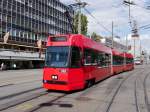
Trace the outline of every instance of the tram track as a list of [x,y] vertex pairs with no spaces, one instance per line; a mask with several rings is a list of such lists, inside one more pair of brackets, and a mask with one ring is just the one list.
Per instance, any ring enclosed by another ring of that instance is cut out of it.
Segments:
[[[10,80],[8,80],[1,82],[0,83],[0,87],[3,87],[3,85],[13,85],[11,84],[15,85],[20,84],[30,83],[34,82],[41,81],[41,79],[37,79],[31,80],[21,81],[17,79],[18,80],[13,81],[9,79]],[[0,78],[0,80],[1,80],[1,79]]]
[[[106,100],[106,104],[104,104],[104,108],[102,109],[103,111],[101,112],[110,112],[111,109],[115,99],[119,93],[119,91],[124,83],[132,76],[137,73],[139,72],[137,70],[136,73],[131,72],[124,78],[119,82],[118,86],[114,88],[108,97],[109,98],[103,99]],[[99,112],[99,110],[100,106],[98,106],[96,110],[95,111],[95,112]],[[118,79],[120,77],[119,75]]]
[[137,78],[134,83],[134,92],[135,102],[136,112],[140,112],[139,105],[138,106],[138,101],[137,88]]
[[[56,97],[54,98],[53,99],[46,102],[45,102],[33,107],[33,108],[30,109],[25,111],[26,112],[33,112],[41,108],[45,105],[47,104],[51,104],[56,101],[66,96],[68,93],[61,92],[57,92],[61,95],[55,96],[54,93],[55,95],[55,91],[53,92],[54,91],[49,91],[51,92],[42,89],[42,87],[38,87],[40,88],[36,88],[29,90],[25,91],[11,95],[10,95],[3,97],[0,98],[1,102],[2,100],[6,100],[12,98],[14,99],[12,100],[11,100],[5,103],[0,104],[0,111],[6,111],[12,108],[23,104],[23,103],[27,103],[29,101],[36,100],[38,98],[44,97],[45,95],[49,95],[53,97]],[[41,92],[37,92],[40,90],[41,88]],[[19,99],[18,97],[19,95]]]
[[[42,91],[37,93],[33,93],[24,97],[22,97],[18,99],[12,100],[6,103],[0,105],[0,111],[6,110],[10,108],[18,105],[25,102],[35,99],[44,95],[48,94],[48,92],[44,90]],[[26,93],[40,89],[41,88],[37,88],[35,89],[29,90],[24,92],[18,93],[14,95],[7,96],[0,99],[4,99],[16,96],[23,94],[27,94]]]
[[[60,100],[60,99],[65,97],[66,95],[67,97],[67,94],[63,94],[49,101],[47,101],[36,106],[34,106],[34,107],[24,111],[22,112],[35,112],[43,108],[45,104],[46,105],[51,105],[56,101]],[[91,88],[87,88],[89,89],[81,94],[82,95],[88,94],[86,93],[89,92],[93,90],[92,86]],[[25,101],[18,104],[21,104],[25,102],[29,101],[31,100],[27,100]],[[6,109],[8,109],[12,107],[17,106],[17,104],[12,106],[8,108]],[[32,100],[36,99],[38,97],[31,99]],[[97,87],[96,85],[95,87]],[[39,97],[41,97],[40,95]],[[80,95],[80,97],[81,97],[81,96]]]
[[[37,98],[45,95],[50,93],[52,92],[47,93],[49,92],[44,91],[38,94],[31,95],[28,97],[19,99],[9,102],[6,104],[0,105],[0,111],[10,109],[8,108],[14,107],[18,105],[26,102],[29,101],[33,100]],[[65,94],[61,95],[55,98],[54,99],[44,103],[38,105],[30,109],[25,111],[26,112],[33,112],[40,109],[41,107],[42,109],[42,105],[46,104],[50,104],[66,96],[68,94]],[[94,88],[92,87],[88,88],[87,91],[83,92],[80,96],[80,97],[88,93],[94,89],[98,86],[98,84],[93,86],[95,87]],[[6,96],[5,98],[1,98],[0,100],[3,99],[8,98],[22,94],[27,93],[31,91],[33,90],[31,90],[29,91],[27,91],[15,94],[15,95]]]
[[54,102],[59,100],[60,99],[65,97],[66,96],[68,95],[64,93],[64,94],[61,95],[56,97],[56,98],[53,99],[40,104],[36,106],[34,106],[34,107],[24,111],[25,112],[34,112],[41,109],[42,108],[46,105],[52,105]]
[[[147,92],[147,88],[146,83],[147,79],[150,75],[150,71],[148,74],[146,74],[142,83],[143,91],[144,95],[145,109],[146,112],[150,112],[150,106]],[[138,99],[138,90],[137,89],[138,85],[137,87],[138,79],[137,77],[134,84],[134,88],[135,102],[136,108],[136,112],[143,112],[141,110],[144,108],[140,107],[140,101]]]
[[[125,81],[129,79],[129,77],[134,75],[135,76],[134,74],[141,74],[144,70],[141,71],[140,72],[136,71],[133,75],[133,72],[128,72],[130,73],[126,76],[123,77],[125,78],[119,78],[120,76],[117,78],[119,79],[123,79],[119,82],[118,86],[116,86],[112,92],[111,98],[110,96],[109,98],[109,102],[106,107],[105,109],[106,110],[102,112],[110,112],[111,108],[112,108],[112,104],[113,104],[115,99],[118,94],[120,89],[125,82]],[[39,105],[37,105],[37,106],[30,109],[24,112],[33,112],[38,111],[44,106],[40,106],[44,104],[43,103]],[[49,104],[50,104],[66,96],[67,95],[62,95],[63,96],[59,96],[58,98],[55,98],[55,99],[48,102],[45,102]],[[91,89],[90,88],[86,91],[82,93],[79,97],[81,97],[83,94],[83,96],[87,94],[88,92],[92,91],[95,87]],[[96,111],[94,112],[96,112],[100,111],[96,109]],[[145,79],[147,79],[146,77]]]
[[[141,111],[140,108],[141,105],[142,110],[143,108],[142,104],[140,104],[140,107],[139,104],[138,99],[139,101],[138,97],[139,99],[137,87],[137,82],[138,76],[140,76],[143,72],[144,74],[145,70],[142,70],[139,72],[133,74],[136,74],[136,78],[134,84],[134,94],[135,102],[136,112],[150,112],[150,106],[148,98],[147,89],[146,83],[147,79],[150,75],[150,71],[144,78],[144,80],[142,84],[144,92],[145,106],[147,109],[146,111]],[[128,80],[131,75],[130,73],[129,75],[122,80],[119,85],[115,90],[113,93],[113,95],[110,95],[113,97],[107,98],[110,100],[107,100],[104,111],[102,112],[110,112],[111,108],[112,108],[112,104],[113,104],[115,99],[119,92],[119,91],[126,80]],[[96,109],[96,112],[99,110],[97,109]],[[107,103],[108,102],[110,103]]]
[[30,80],[32,81],[28,81],[16,83],[9,83],[9,82],[5,84],[0,85],[0,88],[6,87],[16,85],[20,84],[18,85],[23,84],[24,84],[36,82],[40,81],[42,80]]
[[37,81],[42,82],[40,78],[39,80],[33,80],[27,81],[16,83],[13,85],[23,84],[32,83],[37,82],[39,82]]
[[[126,80],[128,80],[130,76],[135,76],[134,74],[138,75],[135,77],[133,77],[136,81],[134,82],[133,80],[133,87],[137,87],[133,89],[135,97],[138,97],[137,80],[137,76],[140,76],[140,75],[144,70],[139,71],[141,72],[135,71],[134,71],[135,73],[131,72],[133,71],[127,73],[129,74],[122,75],[122,74],[117,76],[115,81],[118,81],[118,84],[114,86],[114,87],[110,94],[108,100],[104,103],[108,103],[104,106],[107,108],[103,109],[106,111],[101,111],[102,112],[110,112],[113,106],[114,106],[113,104],[115,99],[118,95],[120,90],[124,84]],[[14,101],[12,102],[10,102],[8,103],[12,105],[5,104],[4,103],[3,108],[1,107],[2,105],[0,105],[0,111],[10,109],[11,111],[12,107],[17,107],[19,105],[25,104],[23,103],[29,104],[30,101],[36,101],[36,98],[38,98],[42,99],[42,96],[46,97],[48,96],[43,96],[49,94],[50,96],[54,96],[50,94],[55,92],[49,92],[43,91],[43,93],[34,94],[27,97],[22,98]],[[44,103],[39,103],[39,104],[24,111],[22,112],[33,112],[42,110],[44,108],[45,110],[45,105],[55,105],[55,102],[68,95],[64,93],[58,96],[52,97],[49,98],[53,98],[51,100],[47,99],[50,101],[44,101]],[[149,108],[149,104],[147,91],[148,91],[146,87],[147,87],[146,83],[148,78],[150,74],[148,73],[144,78],[143,76],[142,85],[146,89],[142,89],[144,90],[144,94],[146,94],[145,98],[147,101],[145,100],[145,104],[146,104],[147,110],[146,112],[150,112],[148,109]],[[91,87],[81,93],[79,97],[81,97],[87,95],[93,91],[94,90],[99,88],[96,87],[100,86],[99,83],[98,84]],[[140,109],[138,105],[138,99],[137,100],[137,106],[138,106],[136,112],[142,112],[144,111],[140,111]],[[95,109],[97,110],[94,112],[97,112],[101,110],[99,110]],[[8,105],[6,108],[4,105]],[[113,79],[112,81],[114,81]],[[136,107],[136,104],[135,105]]]
[[4,100],[10,98],[20,95],[30,92],[38,90],[44,88],[42,87],[36,87],[38,88],[31,89],[24,91],[16,93],[9,95],[1,97],[0,96],[0,100]]
[[0,88],[10,86],[15,85],[13,84],[3,84],[5,85],[0,85]]
[[147,79],[150,75],[150,73],[148,73],[144,79],[143,85],[144,89],[145,98],[145,102],[148,112],[150,112],[150,106],[147,92],[147,88],[146,83]]
[[[118,76],[114,79],[113,79],[111,83],[108,84],[112,86],[115,85],[120,85],[114,88],[114,87],[109,88],[108,86],[108,89],[113,89],[109,91],[111,92],[105,94],[104,97],[105,98],[107,98],[102,100],[104,101],[108,98],[105,97],[109,96],[108,101],[107,103],[109,103],[105,105],[105,108],[103,112],[109,112],[114,101],[114,100],[118,93],[121,87],[126,80],[131,76],[132,76],[133,72],[132,71],[127,73],[129,74],[126,76],[125,77],[123,80],[122,76],[123,78],[122,74],[116,75],[114,76]],[[75,99],[83,100],[81,99],[85,100],[83,99],[87,100],[89,98],[84,96],[87,95],[98,87],[100,86],[99,83],[98,84],[91,86],[93,87],[87,88],[87,90],[81,94],[80,95],[80,96]],[[96,112],[98,112],[100,107],[101,106],[98,106],[95,111]]]
[[[51,105],[52,103],[68,95],[66,94],[62,94],[64,95],[59,96],[54,99],[44,103],[38,105],[28,110],[24,111],[25,112],[34,112],[42,108],[42,105],[47,104]],[[92,86],[92,87],[85,89],[85,91],[79,95],[76,99],[80,99],[81,98],[82,100],[82,96],[83,97],[88,94],[89,94],[89,92],[93,91],[95,89],[99,86],[101,86],[99,84],[101,83],[97,83],[97,84]],[[130,75],[131,75],[131,74],[130,73]],[[100,82],[101,82],[101,81],[100,80]],[[103,86],[103,83],[102,84]]]
[[[121,74],[116,74],[118,75],[113,75],[104,79],[100,81],[95,83],[95,84],[90,87],[85,89],[83,93],[81,93],[79,97],[76,99],[80,99],[80,96],[82,98],[84,96],[90,94],[90,92],[94,92],[92,91],[98,88],[96,87],[103,86],[101,85],[106,84],[102,82],[105,81],[110,78],[120,75]],[[117,83],[113,81],[114,80],[116,80],[116,78],[112,80],[113,84],[114,83]],[[132,74],[131,72],[130,74]],[[119,78],[118,77],[118,79],[119,79]]]
[[92,90],[94,90],[98,87],[102,85],[103,85],[103,81],[107,80],[108,78],[105,79],[100,81],[95,83],[95,84],[90,86],[89,88],[85,88],[85,90],[81,93],[77,99],[79,99],[85,96],[86,95],[90,94],[90,93],[94,91]]
[[107,106],[106,105],[106,109],[105,112],[109,112],[114,101],[116,97],[119,92],[119,91],[123,84],[131,75],[130,73],[129,75],[122,80],[119,85],[114,92],[114,93],[111,98]]

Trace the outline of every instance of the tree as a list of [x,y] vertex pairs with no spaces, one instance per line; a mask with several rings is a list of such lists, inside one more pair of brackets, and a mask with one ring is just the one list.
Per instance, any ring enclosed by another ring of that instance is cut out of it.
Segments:
[[[88,23],[87,16],[83,14],[81,14],[81,34],[86,35],[87,35],[88,25]],[[79,13],[77,13],[74,18],[74,33],[77,34],[78,32],[78,19]]]
[[93,32],[91,36],[92,40],[96,41],[97,42],[101,42],[101,40],[103,37],[99,35],[94,32]]
[[96,40],[97,36],[97,35],[94,31],[91,36],[92,40]]

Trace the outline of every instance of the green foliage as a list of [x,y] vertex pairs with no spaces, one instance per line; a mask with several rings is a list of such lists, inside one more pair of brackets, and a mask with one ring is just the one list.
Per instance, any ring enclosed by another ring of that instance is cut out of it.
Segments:
[[91,36],[92,40],[96,41],[97,42],[101,42],[101,40],[103,37],[99,35],[97,35],[94,31]]
[[[81,34],[86,35],[87,35],[88,25],[88,23],[87,16],[83,14],[81,14]],[[74,33],[77,34],[78,32],[78,19],[79,13],[77,13],[74,18]]]

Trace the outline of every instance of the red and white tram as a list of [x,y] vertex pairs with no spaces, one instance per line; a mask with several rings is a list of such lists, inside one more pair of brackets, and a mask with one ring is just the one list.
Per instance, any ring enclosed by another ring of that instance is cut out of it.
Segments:
[[[58,90],[69,91],[81,89],[88,87],[97,82],[111,76],[114,73],[119,73],[123,71],[124,67],[123,63],[124,58],[121,54],[121,53],[116,50],[112,50],[111,48],[107,47],[100,43],[98,43],[82,35],[74,34],[71,34],[67,35],[62,35],[52,36],[48,37],[45,65],[43,72],[43,87],[49,90]],[[128,55],[130,54],[126,54],[126,58],[130,60],[131,56]],[[114,62],[111,62],[111,54],[113,57]],[[128,64],[125,69],[129,68]],[[113,63],[112,67],[111,63]]]

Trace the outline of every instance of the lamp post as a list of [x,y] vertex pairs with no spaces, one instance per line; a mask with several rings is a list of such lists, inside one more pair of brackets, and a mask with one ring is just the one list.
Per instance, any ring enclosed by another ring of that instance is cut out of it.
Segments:
[[87,5],[89,5],[85,2],[81,2],[80,0],[74,0],[78,3],[68,5],[74,7],[78,7],[79,11],[78,12],[78,34],[81,34],[81,23],[82,25],[81,20],[81,9],[85,7]]
[[112,48],[114,48],[114,22],[112,20]]

